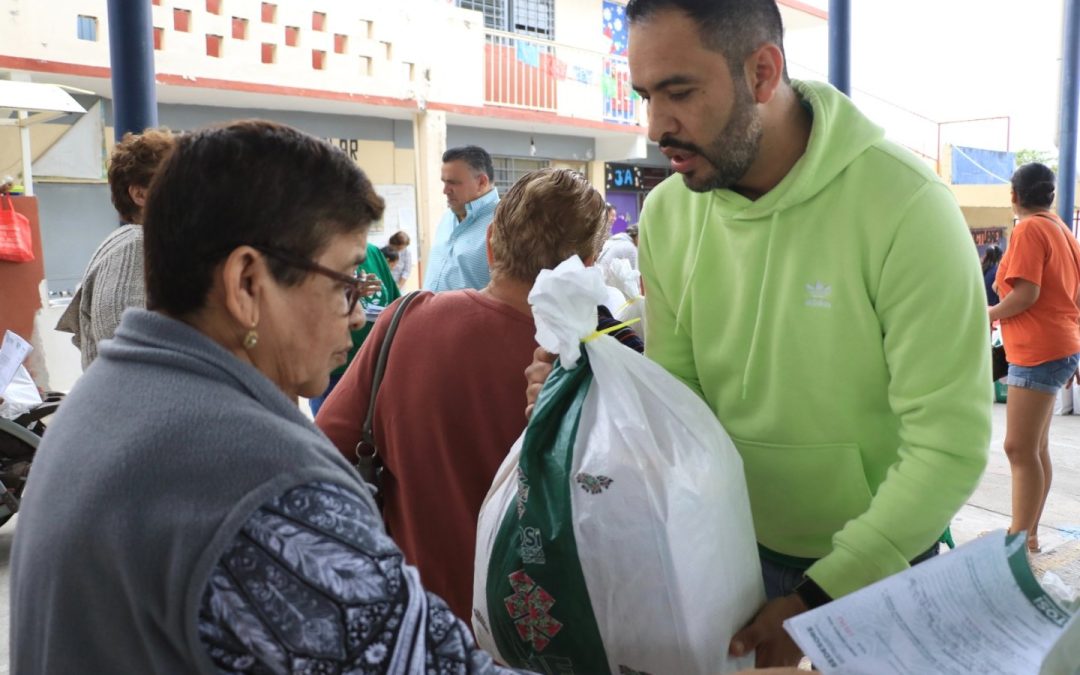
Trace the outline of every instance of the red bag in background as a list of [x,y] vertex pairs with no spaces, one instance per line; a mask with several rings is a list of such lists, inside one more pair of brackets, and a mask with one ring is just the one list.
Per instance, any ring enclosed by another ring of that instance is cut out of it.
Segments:
[[14,262],[28,262],[34,260],[32,239],[30,223],[27,217],[15,211],[11,198],[6,194],[0,196],[0,260]]

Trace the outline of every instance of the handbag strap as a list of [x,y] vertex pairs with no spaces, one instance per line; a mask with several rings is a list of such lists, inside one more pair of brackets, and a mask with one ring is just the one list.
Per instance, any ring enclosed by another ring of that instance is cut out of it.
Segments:
[[[1050,212],[1053,215],[1047,215],[1044,213],[1035,214],[1039,217],[1042,217],[1058,226],[1065,232],[1067,236],[1076,239],[1076,235],[1072,232],[1065,222],[1056,213]],[[1069,250],[1072,256],[1078,277],[1080,279],[1080,258],[1073,247],[1069,245]]]
[[365,445],[370,449],[369,458],[374,459],[378,454],[373,433],[376,399],[386,368],[389,352],[400,321],[408,306],[420,293],[420,291],[412,291],[401,298],[395,310],[382,342],[372,377],[371,390],[367,413],[362,429],[361,440],[356,447],[356,454],[360,459],[361,447]]

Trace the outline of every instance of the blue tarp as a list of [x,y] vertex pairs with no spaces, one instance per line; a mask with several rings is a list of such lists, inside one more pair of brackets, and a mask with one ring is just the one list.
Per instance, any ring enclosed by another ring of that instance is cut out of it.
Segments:
[[953,146],[952,151],[952,184],[1008,184],[1015,169],[1015,153],[957,146]]
[[540,58],[539,49],[536,44],[528,43],[521,40],[516,40],[516,50],[517,60],[522,63],[531,67],[538,68],[540,64]]

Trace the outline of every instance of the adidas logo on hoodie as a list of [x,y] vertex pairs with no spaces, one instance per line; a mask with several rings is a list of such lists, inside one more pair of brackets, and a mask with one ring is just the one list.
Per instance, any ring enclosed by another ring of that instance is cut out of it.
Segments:
[[804,304],[809,307],[831,308],[832,304],[829,298],[832,292],[831,286],[827,285],[820,281],[815,284],[808,284],[805,286],[808,296]]

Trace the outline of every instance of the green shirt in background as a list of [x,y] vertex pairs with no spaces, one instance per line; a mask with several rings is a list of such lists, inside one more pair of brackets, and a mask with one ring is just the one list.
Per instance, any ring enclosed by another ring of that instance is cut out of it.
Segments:
[[[357,268],[357,272],[363,272],[376,275],[382,283],[382,289],[371,297],[362,299],[363,304],[385,307],[401,296],[401,292],[393,278],[388,264],[379,247],[369,243],[367,247],[365,261]],[[353,346],[349,353],[346,364],[333,371],[332,375],[342,375],[357,353],[371,331],[374,322],[369,319],[362,328],[351,332]]]

